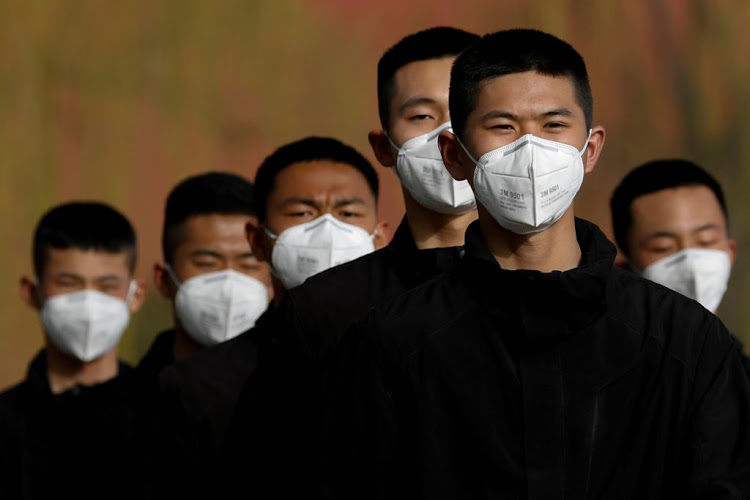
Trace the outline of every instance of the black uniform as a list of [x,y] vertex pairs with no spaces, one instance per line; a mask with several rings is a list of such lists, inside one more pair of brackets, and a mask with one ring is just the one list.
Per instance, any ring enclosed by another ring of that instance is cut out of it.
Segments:
[[185,498],[207,498],[215,494],[216,486],[213,482],[214,468],[218,462],[227,428],[243,385],[255,368],[257,359],[257,343],[255,337],[259,335],[268,313],[259,319],[255,328],[227,341],[203,350],[184,360],[176,362],[162,370],[157,379],[157,430],[152,440],[152,452],[158,457],[154,462],[162,465],[152,479],[151,491],[154,498],[176,497]]
[[134,498],[138,490],[135,443],[137,386],[132,368],[120,363],[118,376],[106,382],[92,386],[77,386],[61,394],[52,394],[48,381],[45,350],[31,362],[26,380],[0,395],[0,499],[98,498]]
[[139,363],[137,369],[141,377],[147,380],[150,378],[155,378],[163,368],[175,362],[174,353],[174,345],[176,334],[174,329],[169,329],[158,334],[146,353]]
[[[405,217],[388,247],[356,260],[333,268],[310,278],[302,285],[288,291],[264,337],[260,338],[259,368],[249,380],[239,400],[227,441],[226,458],[226,476],[221,483],[230,485],[228,496],[241,497],[247,470],[255,471],[257,480],[252,481],[252,491],[257,493],[263,483],[279,498],[292,496],[311,488],[310,481],[316,481],[317,467],[311,462],[317,445],[320,399],[324,375],[339,338],[348,326],[374,305],[389,300],[455,266],[460,261],[461,247],[418,250]],[[238,478],[242,483],[231,486]]]
[[576,219],[576,231],[582,254],[582,265],[567,272],[503,271],[484,244],[477,222],[471,225],[466,236],[466,255],[458,268],[373,311],[348,332],[337,355],[335,387],[325,425],[324,498],[491,499],[676,498],[748,498],[750,477],[750,388],[736,347],[721,322],[694,301],[612,266],[616,249],[594,225]]

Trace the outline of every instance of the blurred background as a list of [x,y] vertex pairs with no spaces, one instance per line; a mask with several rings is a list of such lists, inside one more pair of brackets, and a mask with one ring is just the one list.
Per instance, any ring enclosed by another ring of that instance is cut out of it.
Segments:
[[[716,175],[728,193],[732,236],[738,241],[739,253],[731,283],[719,315],[744,342],[750,341],[750,308],[743,303],[750,296],[748,202],[745,192],[750,186],[750,3],[745,0],[690,1],[676,0],[565,1],[395,0],[166,0],[151,2],[104,0],[8,0],[0,3],[0,243],[0,390],[24,378],[29,360],[44,343],[36,314],[22,303],[17,290],[20,275],[31,272],[31,236],[38,218],[54,204],[75,199],[102,200],[123,211],[133,222],[139,237],[138,276],[150,282],[153,263],[158,261],[163,205],[168,191],[185,176],[211,170],[232,171],[252,178],[261,160],[279,145],[310,135],[332,135],[354,146],[375,162],[367,142],[367,131],[378,127],[376,100],[376,64],[383,52],[405,35],[436,25],[449,25],[480,33],[514,27],[534,27],[568,40],[587,60],[595,99],[595,121],[608,129],[606,148],[595,171],[586,178],[575,211],[598,224],[611,236],[608,202],[612,189],[630,168],[650,159],[680,156],[695,161]],[[135,317],[121,344],[122,358],[135,364],[158,331],[169,326],[172,312],[151,285],[146,306]],[[404,210],[395,174],[381,168],[382,214],[395,229]]]

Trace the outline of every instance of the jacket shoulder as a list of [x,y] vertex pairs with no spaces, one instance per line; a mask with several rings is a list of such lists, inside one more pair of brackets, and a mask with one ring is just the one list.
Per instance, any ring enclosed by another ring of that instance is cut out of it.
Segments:
[[729,332],[717,317],[695,301],[663,286],[618,268],[614,268],[612,278],[608,288],[608,312],[611,317],[626,324],[640,335],[655,342],[668,354],[684,364],[690,374],[694,373],[698,363],[708,359],[702,359],[707,352],[722,358],[730,348],[737,348]]

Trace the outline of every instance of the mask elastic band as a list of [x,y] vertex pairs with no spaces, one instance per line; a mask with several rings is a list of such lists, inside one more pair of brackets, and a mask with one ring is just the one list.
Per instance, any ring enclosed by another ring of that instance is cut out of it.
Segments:
[[165,264],[165,268],[168,274],[176,286],[179,287],[181,286],[181,283],[173,269],[169,263]]

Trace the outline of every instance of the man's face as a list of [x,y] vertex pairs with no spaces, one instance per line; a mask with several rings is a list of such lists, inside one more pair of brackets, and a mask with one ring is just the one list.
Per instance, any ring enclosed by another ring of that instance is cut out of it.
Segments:
[[[574,146],[579,150],[584,146],[588,133],[583,110],[577,102],[572,79],[565,77],[551,77],[531,71],[506,75],[487,80],[480,86],[475,108],[467,117],[464,142],[474,158],[479,159],[483,154],[506,145],[527,134]],[[475,165],[470,161],[464,163],[469,167],[465,173],[467,179],[472,182]],[[584,155],[583,159],[585,166],[589,155]],[[598,138],[592,134],[592,145]]]
[[400,146],[409,139],[428,133],[444,123],[450,120],[448,100],[451,68],[455,57],[443,58],[412,62],[398,69],[394,75],[394,90],[393,97],[390,103],[390,120],[388,133],[395,144]]
[[196,276],[216,271],[231,270],[242,273],[259,280],[270,288],[271,284],[270,275],[267,264],[261,262],[255,257],[245,236],[245,226],[252,218],[245,215],[208,214],[192,216],[186,220],[182,228],[182,241],[174,250],[172,266],[177,277],[181,282]]
[[41,276],[38,276],[39,284],[38,293],[43,299],[58,295],[67,294],[84,290],[95,290],[122,300],[126,299],[132,278],[128,265],[128,256],[126,252],[112,253],[93,250],[84,250],[76,248],[60,249],[48,248],[47,253],[47,262]]
[[303,162],[290,165],[278,173],[274,181],[274,187],[268,198],[265,225],[272,232],[276,235],[293,226],[311,221],[325,214],[330,214],[342,221],[359,227],[372,234],[375,230],[377,225],[376,200],[363,174],[351,166],[326,160]]
[[713,249],[727,251],[733,260],[735,252],[735,243],[728,237],[726,220],[716,197],[708,187],[699,185],[666,189],[640,196],[631,202],[631,225],[627,235],[629,260],[632,267],[642,270],[653,263],[676,252],[689,248]]

